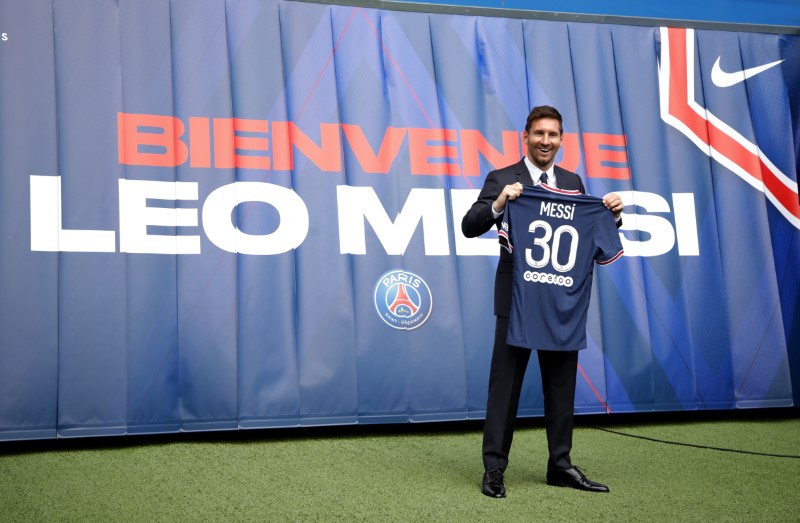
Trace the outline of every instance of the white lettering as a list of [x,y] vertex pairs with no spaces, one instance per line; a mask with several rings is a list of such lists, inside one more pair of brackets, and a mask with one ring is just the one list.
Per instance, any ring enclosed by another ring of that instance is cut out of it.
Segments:
[[574,216],[574,212],[576,204],[571,205],[551,202],[541,202],[540,207],[540,215],[546,215],[553,218],[565,219],[572,220]]
[[[557,228],[553,234],[551,266],[559,272],[568,272],[573,268],[576,262],[578,244],[579,242],[579,235],[577,231],[573,226],[564,224]],[[560,244],[563,234],[568,234],[570,238],[570,243],[568,257],[566,263],[562,264],[558,261],[557,256],[560,249]]]
[[556,285],[570,287],[573,285],[574,281],[572,277],[560,275],[555,275],[548,273],[544,273],[533,271],[525,271],[523,274],[523,280],[530,282],[537,283],[555,284]]
[[[621,233],[620,235],[626,256],[641,256],[645,257],[662,255],[670,251],[675,243],[675,236],[672,226],[668,220],[659,216],[625,213],[621,230],[642,231],[651,235],[649,240],[629,240]],[[625,205],[640,207],[649,212],[669,213],[670,209],[668,202],[658,194],[638,191],[618,191],[617,193]]]
[[119,179],[120,244],[120,251],[131,253],[180,254],[200,254],[200,237],[196,235],[150,235],[147,230],[148,226],[162,226],[173,227],[198,225],[198,209],[180,208],[147,207],[147,199],[153,199],[173,201],[178,200],[198,200],[198,184],[194,182],[169,182]]
[[[626,256],[639,256],[646,257],[662,255],[672,250],[675,245],[677,231],[678,254],[684,256],[699,255],[699,244],[695,213],[694,198],[693,193],[673,193],[673,202],[675,209],[675,230],[668,219],[658,216],[629,213],[624,213],[621,230],[642,231],[649,234],[650,238],[646,240],[629,240],[622,233],[620,235]],[[648,212],[669,213],[670,209],[668,201],[658,194],[639,191],[619,191],[618,194],[626,206],[639,207]]]
[[678,251],[680,256],[697,256],[700,254],[699,249],[699,244],[694,197],[693,193],[673,193],[673,202],[675,217],[675,226],[678,243]]
[[403,207],[393,222],[387,214],[383,205],[372,187],[354,187],[341,185],[337,187],[338,215],[341,254],[366,254],[366,229],[364,221],[369,222],[388,255],[402,255],[407,248],[420,221],[422,222],[425,255],[449,255],[449,249],[444,194],[442,189],[411,189]]
[[[529,248],[525,248],[526,263],[534,268],[541,268],[545,266],[549,263],[556,270],[560,272],[568,272],[575,266],[579,237],[578,232],[573,226],[565,224],[560,226],[553,231],[551,226],[548,222],[541,220],[534,220],[529,226],[529,232],[533,234],[539,229],[543,229],[544,233],[542,237],[533,236],[533,243],[542,249],[542,256],[539,260],[533,258],[533,250]],[[567,262],[563,264],[557,260],[563,234],[568,234],[570,238],[569,250]],[[551,249],[550,242],[551,236],[553,238]]]
[[[257,255],[271,255],[283,253],[296,248],[305,240],[309,229],[309,220],[308,211],[302,199],[292,190],[277,185],[259,182],[236,182],[218,188],[209,195],[203,207],[202,218],[205,231],[210,241],[220,248],[229,252]],[[253,235],[242,232],[232,221],[231,217],[234,207],[245,202],[260,202],[269,204],[277,210],[280,216],[280,224],[274,232],[264,235]]]
[[59,252],[115,252],[115,231],[62,229],[61,176],[41,176],[31,175],[30,181],[31,251]]
[[468,238],[464,236],[461,230],[461,223],[462,219],[473,203],[477,200],[480,190],[478,189],[452,189],[450,193],[452,217],[452,223],[454,234],[454,239],[456,254],[460,256],[498,256],[498,245],[496,233],[494,228],[488,233],[480,237],[474,238]]
[[549,241],[552,235],[552,229],[548,222],[541,220],[536,220],[531,222],[528,229],[531,234],[535,234],[536,230],[541,228],[544,232],[543,237],[533,237],[533,243],[541,248],[543,256],[539,259],[534,259],[533,254],[533,250],[529,248],[525,248],[525,255],[527,264],[534,268],[543,268],[550,260],[551,255]]
[[[203,204],[201,223],[209,240],[224,251],[258,255],[280,254],[301,246],[310,228],[308,211],[303,201],[294,191],[277,185],[260,182],[237,182],[215,189]],[[341,254],[366,254],[366,221],[370,224],[388,255],[403,255],[421,223],[425,256],[450,255],[445,189],[412,189],[397,216],[392,220],[372,187],[337,186],[339,245]],[[167,182],[140,180],[119,180],[119,217],[120,251],[128,253],[179,254],[199,254],[201,249],[201,235],[178,231],[161,234],[154,233],[151,227],[198,227],[199,208],[171,205],[166,207],[147,205],[150,200],[198,200],[199,187],[197,182]],[[626,256],[659,256],[671,251],[677,244],[679,256],[698,256],[700,250],[694,195],[690,193],[672,193],[673,210],[665,198],[658,194],[639,191],[619,191],[619,195],[627,206],[621,231],[641,231],[641,236],[630,240],[620,233]],[[52,252],[116,252],[116,230],[64,229],[62,225],[62,206],[61,178],[57,176],[30,176],[31,251]],[[480,192],[474,189],[449,190],[452,229],[456,254],[460,256],[497,256],[499,251],[495,234],[491,231],[482,237],[466,239],[461,232],[460,221]],[[231,216],[237,205],[246,202],[266,203],[277,210],[280,220],[278,228],[269,234],[248,234],[238,228]],[[528,252],[527,260],[534,268],[551,261],[550,233],[532,240],[544,252]],[[549,214],[559,214],[566,219],[575,218],[572,206],[559,207],[552,205],[547,208]],[[651,215],[674,212],[674,224],[668,217]],[[571,266],[569,258],[563,265],[556,260],[556,269]]]

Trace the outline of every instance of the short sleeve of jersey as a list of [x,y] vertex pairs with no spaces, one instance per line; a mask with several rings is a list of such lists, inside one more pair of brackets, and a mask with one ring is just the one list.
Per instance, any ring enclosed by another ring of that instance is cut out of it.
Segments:
[[608,265],[623,255],[623,249],[616,224],[612,214],[604,206],[599,210],[595,226],[594,237],[594,241],[597,247],[597,251],[594,258],[597,264],[602,265]]

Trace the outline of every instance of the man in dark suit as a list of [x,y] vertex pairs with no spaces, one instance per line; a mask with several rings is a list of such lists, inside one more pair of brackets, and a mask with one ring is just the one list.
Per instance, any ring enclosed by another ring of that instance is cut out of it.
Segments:
[[[491,366],[483,445],[484,476],[482,490],[486,496],[505,497],[504,472],[507,466],[524,374],[531,354],[528,349],[511,346],[506,343],[511,304],[513,259],[510,253],[502,248],[496,274],[494,297],[494,312],[496,316],[495,338]],[[528,117],[523,137],[526,147],[526,155],[519,163],[488,173],[479,196],[462,220],[462,232],[467,237],[476,237],[499,225],[507,201],[515,199],[522,193],[523,185],[546,184],[560,189],[586,191],[580,176],[554,165],[555,156],[562,142],[563,129],[561,114],[553,106],[534,107]],[[609,492],[606,486],[590,480],[570,462],[578,352],[537,350],[541,373],[544,401],[545,423],[549,454],[547,484],[600,492]],[[604,205],[613,212],[619,226],[623,205],[618,195],[611,193],[603,198]]]

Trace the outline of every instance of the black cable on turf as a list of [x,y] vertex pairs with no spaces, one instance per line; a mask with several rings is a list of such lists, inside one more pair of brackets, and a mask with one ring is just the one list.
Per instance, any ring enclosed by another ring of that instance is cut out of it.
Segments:
[[800,455],[794,455],[767,453],[709,446],[694,444],[671,441],[654,438],[617,431],[595,426],[587,426],[590,428],[618,435],[630,437],[655,442],[674,445],[713,450],[753,455],[761,456],[785,458],[800,459]]

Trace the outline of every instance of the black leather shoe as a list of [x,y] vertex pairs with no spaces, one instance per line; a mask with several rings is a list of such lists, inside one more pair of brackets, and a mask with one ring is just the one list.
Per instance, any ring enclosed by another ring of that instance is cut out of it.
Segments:
[[565,470],[560,470],[548,471],[547,476],[547,484],[553,486],[568,487],[586,491],[597,492],[609,492],[609,488],[605,485],[589,480],[578,468],[573,466],[572,468]]
[[503,472],[499,469],[494,469],[485,472],[483,478],[482,493],[487,496],[497,498],[505,498],[505,492]]

